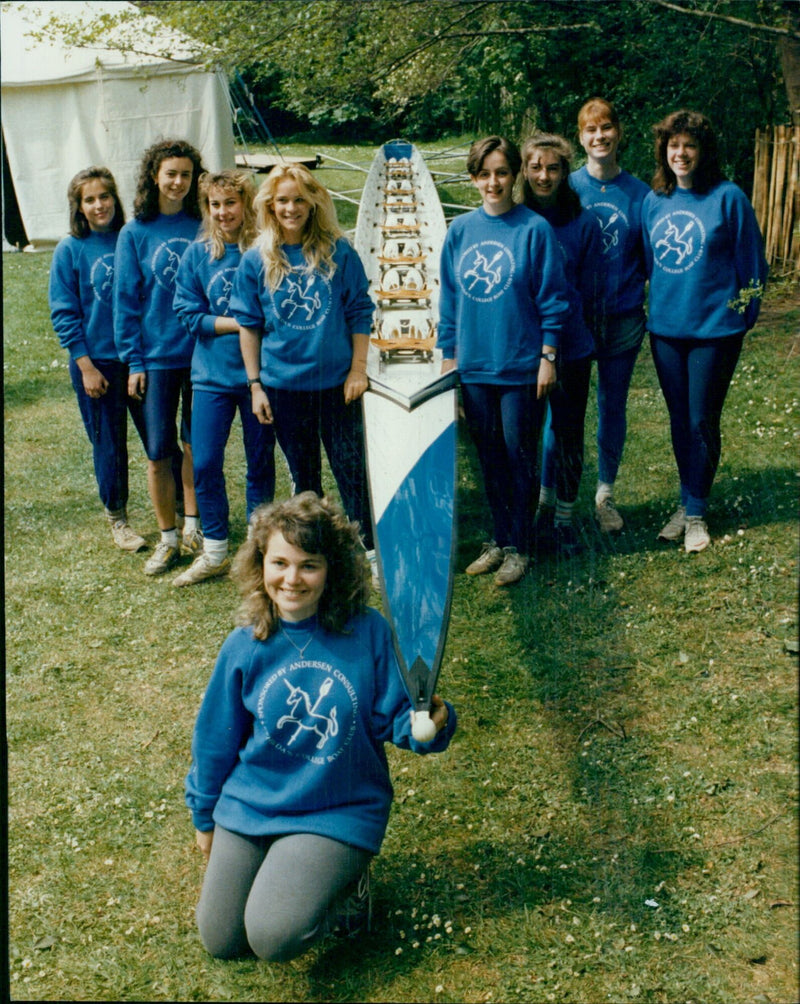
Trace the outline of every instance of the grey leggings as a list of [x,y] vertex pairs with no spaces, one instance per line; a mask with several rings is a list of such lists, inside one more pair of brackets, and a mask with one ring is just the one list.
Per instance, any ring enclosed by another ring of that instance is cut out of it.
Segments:
[[250,837],[234,833],[217,825],[196,915],[201,940],[209,953],[218,958],[231,958],[252,953],[267,961],[286,961],[300,955],[326,932],[329,908],[339,894],[366,869],[372,856],[369,852],[338,841],[312,834],[301,833],[275,837]]

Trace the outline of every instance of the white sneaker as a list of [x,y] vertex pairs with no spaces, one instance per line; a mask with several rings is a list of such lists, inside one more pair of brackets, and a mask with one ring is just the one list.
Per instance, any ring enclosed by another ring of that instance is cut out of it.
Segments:
[[596,506],[595,514],[598,525],[601,532],[606,533],[618,532],[622,530],[624,526],[624,522],[620,514],[617,509],[612,496],[606,496]]
[[518,553],[517,549],[513,547],[504,547],[503,552],[503,558],[502,563],[494,578],[494,584],[500,586],[513,584],[521,580],[525,575],[528,564],[528,558]]
[[672,542],[680,540],[683,535],[686,528],[686,513],[685,506],[680,505],[675,511],[658,535],[658,539]]
[[135,552],[140,550],[146,546],[146,540],[132,529],[125,518],[121,518],[111,523],[111,532],[113,540],[117,547],[125,551],[131,552]]
[[150,575],[157,575],[162,574],[171,569],[179,561],[179,547],[174,547],[162,540],[157,545],[153,553],[145,564],[144,569],[145,574]]
[[181,537],[180,549],[183,554],[196,557],[203,552],[204,543],[204,539],[202,531],[198,529],[193,531],[183,533]]
[[684,540],[684,546],[686,553],[699,552],[703,550],[712,542],[705,522],[702,517],[696,516],[688,516],[686,520]]
[[224,576],[231,570],[231,560],[226,556],[220,564],[213,564],[206,553],[202,552],[187,569],[182,572],[172,581],[172,585],[178,587],[189,586],[213,578]]
[[483,542],[481,554],[471,563],[465,569],[466,574],[471,575],[476,575],[485,574],[499,569],[504,560],[504,552],[502,548],[498,547],[495,541]]

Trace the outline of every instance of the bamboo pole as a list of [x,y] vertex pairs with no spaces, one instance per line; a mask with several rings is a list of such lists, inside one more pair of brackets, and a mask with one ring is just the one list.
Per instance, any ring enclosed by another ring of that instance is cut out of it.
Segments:
[[780,240],[780,256],[787,264],[790,260],[793,219],[794,190],[795,186],[795,170],[796,164],[795,159],[794,138],[787,127],[785,140],[787,164],[785,189],[783,201],[783,210]]

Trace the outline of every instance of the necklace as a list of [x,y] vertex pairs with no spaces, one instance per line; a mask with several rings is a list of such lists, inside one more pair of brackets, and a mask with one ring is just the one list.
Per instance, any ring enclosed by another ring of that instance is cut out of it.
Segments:
[[282,622],[280,625],[280,630],[292,646],[299,654],[301,658],[303,658],[306,650],[308,648],[316,633],[317,625],[315,624],[303,646],[298,646],[291,636],[284,628]]

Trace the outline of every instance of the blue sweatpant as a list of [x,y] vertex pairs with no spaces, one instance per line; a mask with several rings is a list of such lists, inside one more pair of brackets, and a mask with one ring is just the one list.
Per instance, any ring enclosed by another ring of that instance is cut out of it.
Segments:
[[116,513],[126,509],[129,491],[128,476],[127,424],[129,398],[127,388],[128,366],[120,362],[95,362],[94,364],[108,382],[107,392],[98,398],[91,398],[84,389],[82,374],[76,362],[70,358],[69,372],[86,432],[92,447],[94,471],[100,499],[109,512]]
[[370,550],[374,547],[365,458],[362,406],[360,400],[345,405],[343,385],[316,391],[295,391],[273,388],[265,388],[272,409],[276,439],[288,463],[295,495],[307,490],[323,495],[320,439],[323,445],[348,519],[359,522],[365,547]]
[[721,455],[720,423],[723,406],[741,350],[744,334],[717,338],[666,338],[650,333],[652,357],[669,413],[672,444],[680,479],[682,504],[686,506],[686,516],[704,516]]
[[245,497],[247,519],[260,504],[272,501],[275,489],[274,430],[271,425],[262,425],[253,414],[249,390],[213,391],[194,389],[192,404],[191,442],[194,468],[194,481],[199,512],[205,537],[212,540],[226,540],[228,536],[229,504],[224,473],[224,454],[237,408],[241,418],[243,442],[246,460],[246,480]]
[[549,397],[542,444],[541,485],[546,488],[556,488],[557,500],[570,503],[576,501],[583,469],[585,416],[587,407],[591,372],[591,356],[582,359],[561,362],[558,372],[558,384]]
[[477,452],[493,522],[493,537],[499,547],[513,546],[522,554],[529,554],[531,542],[531,512],[535,510],[536,470],[538,440],[543,418],[546,399],[537,400],[537,384],[508,386],[492,384],[462,383],[461,388],[466,422]]

